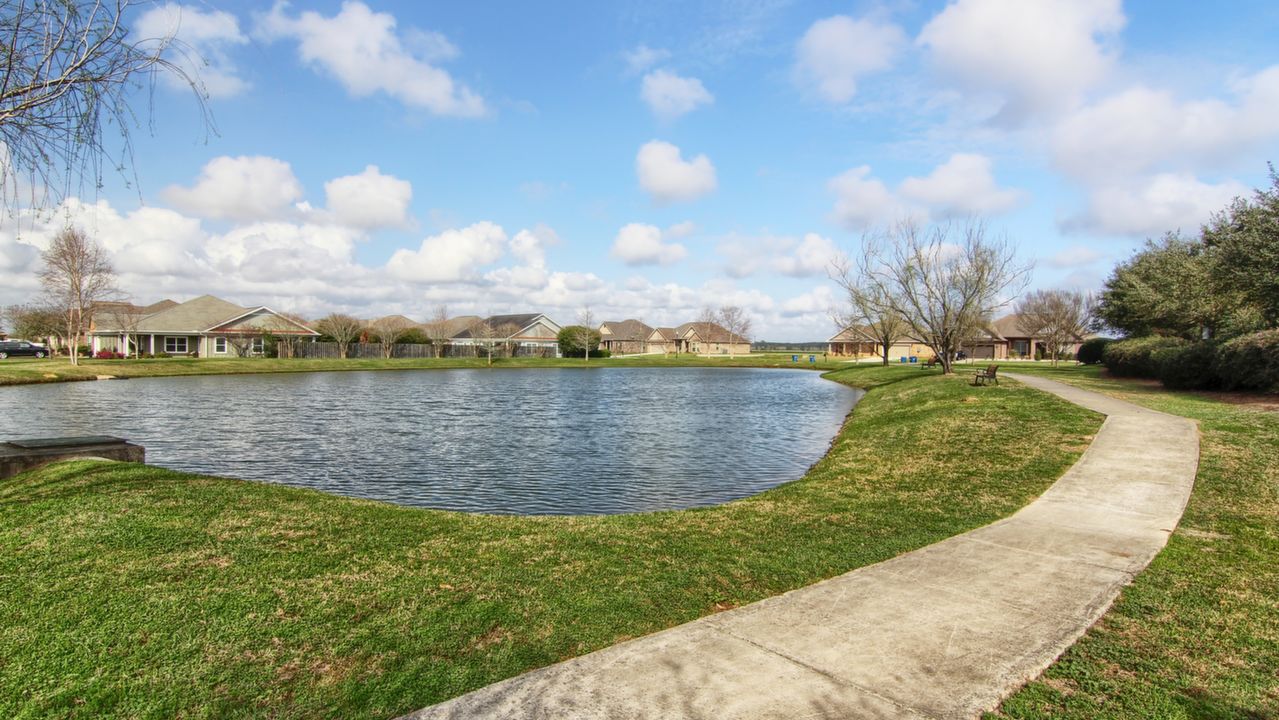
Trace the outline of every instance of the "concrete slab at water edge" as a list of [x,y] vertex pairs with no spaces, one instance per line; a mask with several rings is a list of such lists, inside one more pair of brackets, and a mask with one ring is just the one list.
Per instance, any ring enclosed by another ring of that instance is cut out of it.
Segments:
[[1103,614],[1123,588],[1164,547],[1188,499],[1198,463],[1198,431],[1193,422],[1049,380],[1012,375],[1021,382],[1109,416],[1088,450],[1043,496],[1009,518],[898,557],[775,597],[524,674],[412,714],[410,718],[975,718],[1049,665]]

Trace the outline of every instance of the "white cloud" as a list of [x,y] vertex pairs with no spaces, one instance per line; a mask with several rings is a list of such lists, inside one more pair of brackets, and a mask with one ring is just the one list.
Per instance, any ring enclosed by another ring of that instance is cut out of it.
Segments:
[[336,178],[325,183],[326,206],[338,223],[349,226],[371,229],[386,227],[404,227],[409,224],[408,211],[412,196],[412,188],[410,183],[390,175],[383,175],[376,166],[370,165],[360,174]]
[[1063,230],[1071,231],[1084,230],[1116,235],[1153,236],[1176,230],[1194,231],[1215,212],[1220,211],[1235,197],[1248,194],[1248,188],[1232,180],[1215,184],[1203,183],[1189,173],[1174,174],[1165,172],[1134,185],[1097,188],[1090,196],[1088,209],[1084,213],[1065,222]]
[[833,214],[834,221],[849,229],[862,230],[878,224],[894,221],[911,213],[881,181],[871,176],[871,169],[867,164],[851,169],[828,181],[828,189],[837,197]]
[[890,189],[880,180],[871,176],[871,167],[864,165],[852,169],[828,181],[828,188],[836,197],[833,219],[847,229],[864,230],[873,226],[908,218],[926,221],[933,216],[950,217],[973,214],[994,215],[1007,211],[1018,204],[1025,195],[1020,191],[998,187],[994,178],[990,158],[977,154],[956,153],[925,177],[910,177],[903,180],[895,191]]
[[787,299],[780,304],[781,315],[785,317],[818,317],[827,323],[830,311],[838,305],[835,295],[830,286],[826,285],[820,285],[800,295]]
[[679,147],[663,141],[654,140],[642,145],[636,157],[636,170],[641,187],[660,203],[695,200],[715,190],[718,185],[714,166],[706,155],[700,154],[688,161],[683,160]]
[[671,54],[668,50],[651,48],[646,45],[642,44],[633,49],[623,52],[622,57],[627,66],[628,71],[633,74],[639,74],[660,63],[670,58]]
[[1053,151],[1056,164],[1074,177],[1095,181],[1163,169],[1188,169],[1221,164],[1245,156],[1261,142],[1279,136],[1279,115],[1273,109],[1279,106],[1279,66],[1272,66],[1235,84],[1237,101],[1232,104],[1216,99],[1180,102],[1171,93],[1143,87],[1133,87],[1071,114],[1058,125],[1053,136]]
[[959,216],[969,214],[993,215],[1007,211],[1019,203],[1023,193],[1013,190],[999,188],[995,182],[990,159],[980,154],[957,153],[927,176],[922,178],[911,177],[904,180],[899,187],[899,193],[908,200],[930,207],[943,216]]
[[1056,253],[1049,258],[1047,265],[1059,269],[1074,268],[1091,265],[1104,257],[1102,253],[1092,248],[1081,245],[1074,245]]
[[289,164],[278,159],[262,156],[221,156],[210,161],[203,168],[194,186],[188,188],[172,186],[163,191],[164,198],[179,209],[206,218],[240,220],[257,220],[279,218],[289,214],[291,206],[302,198],[303,191]]
[[666,238],[683,238],[692,235],[697,229],[696,224],[692,221],[683,221],[666,228],[663,234]]
[[700,106],[712,104],[714,99],[698,78],[683,77],[665,70],[656,70],[645,75],[642,82],[641,97],[655,115],[664,120],[673,120],[696,109]]
[[[131,30],[131,37],[141,45],[146,46],[173,40],[165,54],[166,58],[175,63],[191,76],[198,77],[211,98],[234,96],[248,87],[228,53],[231,47],[248,43],[248,38],[241,32],[237,18],[231,13],[216,10],[204,11],[196,7],[168,2],[151,7],[134,21]],[[160,73],[166,83],[179,89],[185,88],[185,81],[171,73]]]
[[868,19],[856,19],[846,16],[835,16],[814,22],[797,44],[794,72],[796,80],[801,86],[810,89],[825,101],[836,104],[847,104],[855,95],[858,80],[867,75],[888,69],[906,41],[903,31],[897,26]]
[[833,240],[810,231],[800,238],[789,236],[762,235],[756,237],[731,235],[722,239],[717,245],[716,251],[726,259],[725,271],[731,278],[743,278],[764,271],[795,278],[807,278],[825,275],[838,252]]
[[259,33],[267,39],[290,38],[298,40],[299,55],[303,62],[334,77],[355,97],[365,97],[381,92],[411,107],[421,108],[438,115],[466,117],[481,116],[487,111],[484,100],[469,88],[454,81],[450,74],[431,63],[455,57],[458,50],[441,34],[412,31],[399,35],[396,31],[397,20],[392,14],[375,12],[362,2],[348,0],[334,17],[326,17],[315,11],[303,11],[294,18],[286,14],[287,3],[277,1],[270,13],[260,18]]
[[663,241],[663,232],[656,226],[638,223],[630,223],[621,228],[615,238],[611,252],[612,256],[629,265],[670,265],[684,258],[687,254],[686,247],[677,243],[668,243]]
[[1071,108],[1112,69],[1116,54],[1106,46],[1126,24],[1119,0],[957,0],[932,19],[922,30],[917,41],[930,51],[932,62],[938,73],[956,82],[964,91],[990,92],[1004,103],[1000,116],[1010,123]]
[[501,258],[506,249],[507,235],[499,225],[485,221],[459,229],[451,229],[424,239],[418,250],[399,249],[393,254],[386,266],[391,275],[402,280],[419,283],[432,282],[455,282],[473,278],[480,267],[494,263]]

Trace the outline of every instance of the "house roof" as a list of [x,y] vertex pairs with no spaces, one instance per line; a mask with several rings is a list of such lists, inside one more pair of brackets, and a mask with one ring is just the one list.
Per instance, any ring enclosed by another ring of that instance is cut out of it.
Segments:
[[[643,341],[648,339],[654,329],[641,321],[634,319],[628,319],[620,322],[610,321],[601,324],[600,331],[602,335],[608,335],[607,340],[628,341]],[[608,333],[604,332],[607,327]]]
[[408,327],[421,328],[421,324],[401,314],[394,314],[380,317],[369,321],[368,324],[371,326],[375,326],[381,323],[388,322],[396,322]]
[[[482,323],[486,324],[495,331],[498,336],[509,337],[516,336],[539,320],[544,320],[550,325],[559,329],[559,325],[540,313],[525,313],[517,314],[494,315],[472,323],[458,333],[454,337],[463,339],[472,337],[472,328]],[[516,328],[508,333],[504,328]]]
[[242,307],[210,295],[205,295],[173,306],[142,319],[138,325],[138,332],[169,332],[198,333],[251,312],[250,308]]
[[663,341],[672,341],[678,338],[678,335],[675,328],[665,327],[655,328],[650,336],[650,340],[653,334],[657,334]]
[[694,332],[702,342],[719,343],[726,343],[730,342],[741,343],[749,342],[743,336],[732,336],[727,329],[717,323],[699,322],[683,323],[674,330],[679,337],[687,337],[690,331]]
[[1029,333],[1025,332],[1020,323],[1020,317],[1016,314],[1010,314],[993,321],[990,326],[993,335],[997,335],[1002,339],[1014,337],[1030,337]]
[[448,337],[456,337],[463,331],[468,329],[481,321],[482,317],[475,315],[464,315],[444,320],[442,324],[443,328],[441,335]]

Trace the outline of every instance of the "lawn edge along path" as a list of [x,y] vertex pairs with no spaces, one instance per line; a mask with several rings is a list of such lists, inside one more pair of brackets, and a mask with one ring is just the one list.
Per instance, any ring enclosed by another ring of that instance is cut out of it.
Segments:
[[1197,423],[1050,380],[1017,376],[1016,380],[1108,416],[1089,449],[1044,495],[1008,518],[886,561],[735,610],[721,613],[525,674],[413,713],[405,718],[701,718],[880,717],[957,718],[976,716],[1043,671],[1105,613],[1122,589],[1159,553],[1175,528],[1190,495],[1199,461]]

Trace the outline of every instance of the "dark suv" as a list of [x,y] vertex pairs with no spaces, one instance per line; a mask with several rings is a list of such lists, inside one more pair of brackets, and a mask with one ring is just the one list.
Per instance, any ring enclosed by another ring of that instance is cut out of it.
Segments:
[[36,345],[26,341],[0,341],[0,359],[4,359],[12,356],[33,356],[37,358],[43,358],[48,355],[48,351],[44,346]]

